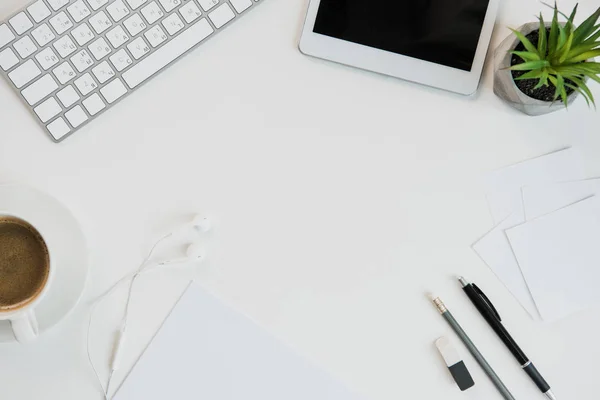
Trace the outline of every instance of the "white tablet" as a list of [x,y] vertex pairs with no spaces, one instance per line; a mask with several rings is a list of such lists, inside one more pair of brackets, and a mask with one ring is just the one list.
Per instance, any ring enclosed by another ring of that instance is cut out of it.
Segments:
[[299,48],[305,54],[451,91],[463,94],[471,94],[477,90],[496,16],[499,0],[311,0]]

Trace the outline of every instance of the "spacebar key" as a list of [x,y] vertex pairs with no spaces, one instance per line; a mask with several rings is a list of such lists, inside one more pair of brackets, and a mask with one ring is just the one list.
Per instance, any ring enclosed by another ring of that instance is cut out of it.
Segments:
[[208,21],[204,18],[192,26],[159,49],[125,72],[123,73],[122,77],[131,89],[136,87],[175,60],[214,32]]

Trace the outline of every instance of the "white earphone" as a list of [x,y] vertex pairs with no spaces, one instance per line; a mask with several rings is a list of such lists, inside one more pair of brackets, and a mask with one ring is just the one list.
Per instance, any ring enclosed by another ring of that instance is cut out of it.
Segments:
[[[204,215],[199,214],[194,216],[192,220],[181,227],[164,236],[155,243],[147,256],[135,272],[120,280],[106,293],[96,301],[100,301],[105,297],[111,294],[114,289],[121,283],[130,280],[131,282],[128,294],[125,314],[118,330],[109,367],[110,373],[107,384],[105,389],[93,364],[89,351],[89,333],[91,326],[93,316],[94,308],[92,308],[88,328],[88,358],[100,385],[104,393],[105,399],[108,399],[113,373],[120,367],[121,361],[121,351],[126,339],[127,325],[129,314],[129,304],[132,294],[133,284],[138,276],[147,271],[153,269],[150,266],[155,249],[166,239],[171,239],[176,241],[183,240],[189,240],[189,231],[192,227],[196,237],[211,231],[212,225],[210,219]],[[185,264],[202,262],[206,257],[206,251],[199,237],[192,240],[186,247],[185,256],[181,258],[159,262],[153,265],[158,267],[176,264]]]
[[[172,260],[163,261],[159,263],[159,266],[188,263],[189,262],[200,262],[204,260],[206,256],[206,251],[200,240],[196,240],[187,245],[185,255],[185,257]],[[211,229],[212,225],[210,220],[206,215],[196,214],[189,223],[184,225],[181,229],[177,229],[167,236],[174,237],[186,235],[186,230],[191,226],[197,234],[208,233]]]
[[186,249],[186,257],[177,259],[160,262],[159,265],[162,266],[174,264],[180,264],[190,262],[199,262],[203,261],[206,256],[206,251],[203,245],[199,242],[195,242],[188,245]]

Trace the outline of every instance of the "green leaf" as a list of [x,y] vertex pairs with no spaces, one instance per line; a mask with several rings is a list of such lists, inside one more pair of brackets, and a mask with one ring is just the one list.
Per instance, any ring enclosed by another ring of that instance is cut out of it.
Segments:
[[[555,77],[551,75],[549,77],[550,80],[556,88],[554,96],[554,100],[555,102],[558,98],[560,96],[564,103],[566,107],[567,105],[567,99],[566,92],[564,86],[564,79],[560,74]],[[564,96],[563,98],[563,94],[564,92]]]
[[552,56],[557,47],[559,31],[558,16],[558,9],[555,3],[553,17],[551,25],[550,32],[548,40],[548,57]]
[[595,25],[597,21],[600,17],[600,6],[595,12],[582,23],[579,26],[574,32],[575,34],[575,38],[578,42],[586,38],[595,31]]
[[543,86],[547,86],[548,84],[548,78],[549,74],[546,70],[542,71],[542,72],[537,85],[533,88],[535,89],[533,90],[541,88]]
[[557,45],[557,49],[560,50],[563,48],[567,40],[567,35],[565,30],[564,27],[560,26],[559,27],[559,35]]
[[532,70],[514,79],[517,80],[537,79],[542,77],[544,70],[543,70],[535,69],[537,70]]
[[600,24],[594,27],[593,32],[596,32],[594,33],[593,33],[582,41],[582,43],[591,43],[596,42],[597,44],[597,41],[600,37]]
[[600,83],[600,77],[597,75],[593,73],[587,72],[585,72],[582,74],[593,80],[597,82],[598,83]]
[[555,91],[554,100],[555,102],[558,97],[559,93],[557,78],[555,76],[549,75],[549,79],[551,83],[555,86],[556,90]]
[[572,11],[571,15],[568,18],[565,28],[567,30],[567,34],[569,34],[572,32],[573,28],[573,22],[575,18],[577,11],[578,7],[578,3],[577,3]]
[[596,43],[588,44],[581,44],[577,46],[572,48],[568,55],[567,60],[570,58],[574,57],[597,48],[600,48],[600,42]]
[[[593,95],[591,91],[585,82],[585,81],[579,78],[571,78],[571,81],[573,81],[581,92],[584,92],[584,97],[589,98],[591,102],[595,105],[595,100]],[[589,106],[589,101],[588,104]]]
[[570,63],[575,63],[585,61],[600,56],[600,49],[596,49],[598,50],[594,50],[586,52],[574,57],[567,59],[569,60],[563,60]]
[[540,56],[536,53],[527,52],[521,51],[513,51],[510,53],[516,55],[525,61],[536,61],[540,60]]
[[[591,107],[590,101],[587,96],[579,87],[566,83],[564,85],[576,91],[581,94],[584,99],[589,107]],[[595,104],[594,105],[595,107]]]
[[568,101],[565,86],[564,78],[563,78],[561,74],[557,75],[557,90],[562,100],[566,107],[568,106]]
[[550,65],[549,61],[545,60],[539,60],[537,61],[530,61],[520,64],[515,65],[509,68],[511,70],[516,70],[523,71],[530,70],[541,69]]
[[578,67],[584,70],[596,73],[596,74],[600,74],[600,63],[596,62],[583,62],[578,64],[574,64],[574,65],[578,65]]
[[566,59],[568,55],[569,51],[570,52],[573,41],[574,35],[572,32],[567,38],[567,40],[563,48],[561,49],[559,59],[559,63],[563,63]]
[[528,51],[537,54],[537,49],[525,35],[518,31],[513,29],[510,30],[519,38],[519,39],[523,44],[527,50]]
[[540,14],[539,18],[540,24],[539,32],[538,47],[538,53],[540,57],[544,57],[546,56],[547,48],[547,31],[543,17],[541,13]]

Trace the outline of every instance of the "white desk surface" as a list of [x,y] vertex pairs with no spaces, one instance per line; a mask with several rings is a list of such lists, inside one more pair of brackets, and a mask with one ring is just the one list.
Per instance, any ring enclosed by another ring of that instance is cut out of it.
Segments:
[[[533,322],[469,246],[493,224],[478,182],[482,173],[571,144],[584,147],[591,177],[600,175],[598,115],[579,101],[567,111],[536,118],[526,117],[505,106],[492,92],[492,72],[488,63],[478,95],[468,98],[306,57],[296,49],[307,0],[266,0],[264,4],[154,80],[98,120],[60,145],[50,142],[5,82],[0,82],[0,181],[23,182],[46,190],[66,203],[81,220],[91,246],[91,272],[83,301],[65,321],[30,346],[0,345],[0,386],[3,400],[61,400],[102,399],[84,353],[88,302],[137,265],[154,239],[195,211],[209,212],[217,221],[209,247],[210,257],[197,274],[198,281],[369,400],[418,399],[501,399],[465,349],[459,344],[477,383],[477,392],[463,394],[455,387],[432,343],[440,335],[455,337],[424,294],[430,290],[441,296],[519,400],[543,398],[463,294],[453,276],[460,273],[482,286],[499,307],[508,327],[548,380],[560,400],[597,398],[600,316],[598,308],[550,325]],[[187,270],[144,277],[137,289],[125,369],[115,377],[119,381],[147,343],[189,276]],[[104,378],[112,330],[121,316],[123,296],[102,309],[95,323],[92,352]],[[492,48],[510,32],[504,27],[529,21],[543,6],[536,0],[507,0],[502,4]],[[5,16],[25,1],[2,0],[0,14]],[[597,1],[581,0],[580,12],[590,14]],[[562,1],[563,10],[571,10],[574,0]]]

